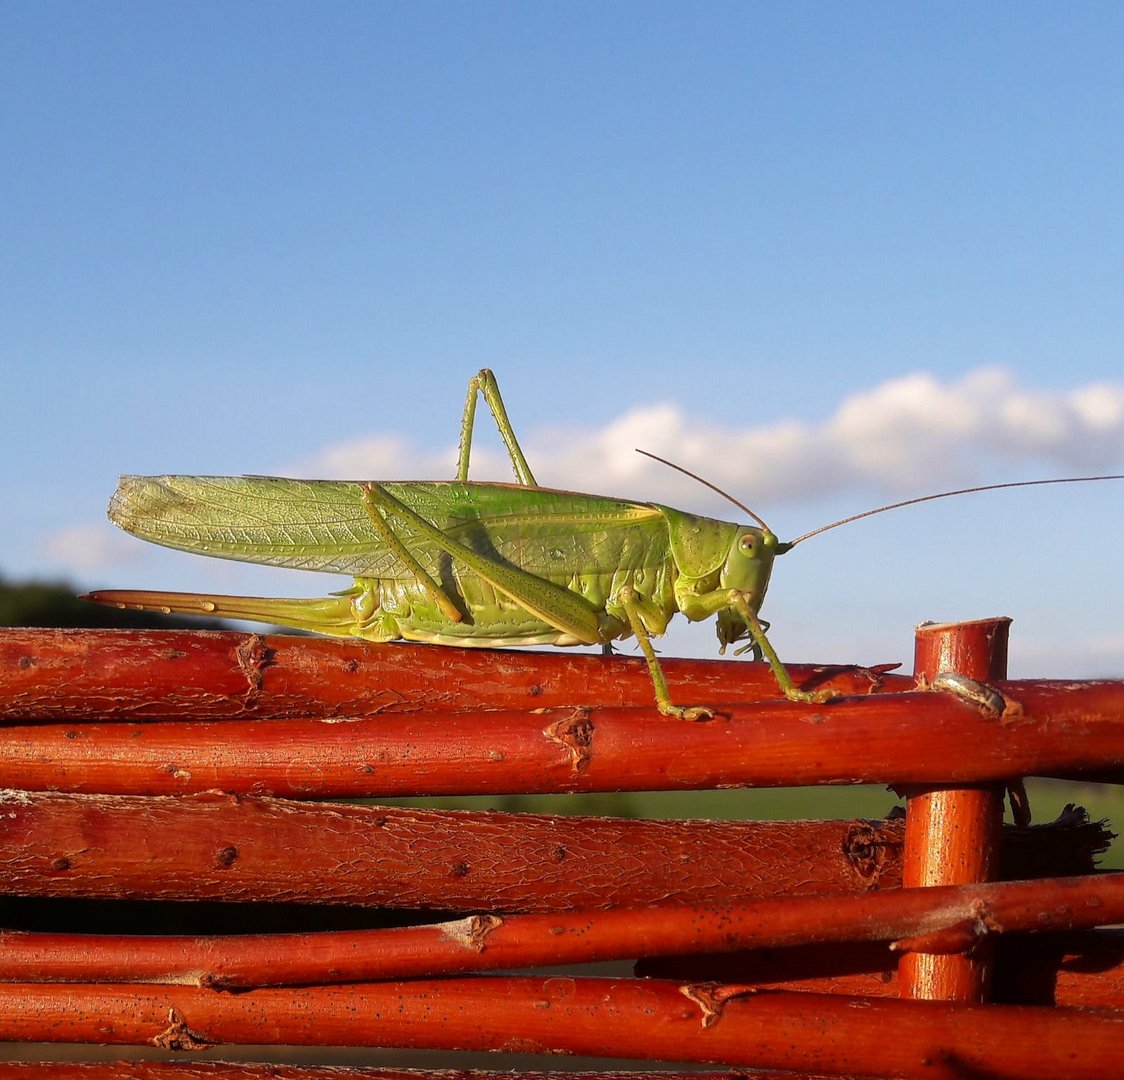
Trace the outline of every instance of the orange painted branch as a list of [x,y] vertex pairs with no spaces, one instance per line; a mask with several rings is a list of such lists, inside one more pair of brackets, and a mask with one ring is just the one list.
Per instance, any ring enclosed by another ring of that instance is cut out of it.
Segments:
[[[996,784],[959,787],[943,785],[908,796],[903,876],[905,886],[954,885],[995,880],[999,869],[1004,787]],[[923,625],[916,632],[915,675],[932,685],[941,673],[955,673],[987,684],[1006,677],[1009,619],[998,618],[951,625]],[[903,956],[898,970],[903,997],[966,1001],[986,1000],[991,977],[991,950],[983,945],[976,950],[954,955],[936,955],[944,949],[917,950]]]
[[1075,878],[799,897],[739,904],[663,906],[578,912],[568,915],[477,915],[454,922],[384,930],[214,937],[0,933],[0,981],[133,982],[191,984],[216,988],[322,984],[598,962],[653,955],[674,955],[850,941],[894,942],[890,948],[959,953],[998,933],[1070,930],[1124,921],[1124,873]]
[[[902,822],[641,820],[314,804],[212,794],[182,797],[85,796],[15,793],[0,797],[0,893],[37,896],[342,903],[462,911],[551,911],[667,903],[710,903],[803,893],[841,892],[899,885]],[[1080,874],[1091,870],[1091,853],[1105,847],[1105,830],[1076,818],[1061,826],[1011,835],[1009,876]]]
[[779,702],[727,706],[716,719],[693,724],[660,716],[653,708],[393,714],[356,720],[182,721],[158,723],[97,723],[84,720],[8,727],[0,751],[0,788],[154,794],[216,790],[278,794],[298,798],[668,789],[844,783],[970,783],[1045,772],[1056,774],[1119,768],[1124,761],[1124,683],[1009,682],[996,684],[1010,706],[1003,716],[988,715],[946,693],[922,692],[849,698],[819,706]]
[[[545,708],[587,705],[653,707],[654,697],[646,666],[640,657],[522,650],[475,650],[398,643],[386,645],[318,638],[198,631],[136,631],[0,629],[0,718],[27,720],[121,718],[140,720],[163,718],[221,719],[368,716],[400,713]],[[668,659],[661,661],[674,694],[709,703],[751,701],[778,695],[776,683],[767,664],[740,661]],[[809,687],[829,685],[850,694],[913,688],[913,678],[860,668],[795,665],[790,669],[797,682]]]
[[0,1040],[91,1042],[189,1049],[215,1044],[344,1045],[494,1050],[519,1048],[541,1052],[870,1074],[939,1080],[971,1074],[1016,1078],[1102,1078],[1115,1072],[1124,1035],[1124,1013],[848,998],[829,995],[758,993],[741,986],[687,985],[655,980],[498,977],[250,991],[234,995],[193,988],[27,984],[0,984]]

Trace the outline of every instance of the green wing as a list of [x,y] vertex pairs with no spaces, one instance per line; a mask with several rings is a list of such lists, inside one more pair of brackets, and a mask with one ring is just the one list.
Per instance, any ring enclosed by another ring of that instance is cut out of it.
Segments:
[[[387,551],[372,527],[362,501],[363,482],[302,480],[271,477],[123,476],[109,506],[109,518],[128,533],[164,546],[201,554],[275,566],[387,579],[403,578],[401,563]],[[623,539],[634,567],[666,559],[666,546],[655,543],[651,525],[663,517],[656,507],[597,496],[510,484],[436,481],[384,483],[383,487],[422,517],[469,546],[545,576],[561,578],[614,571],[621,566]],[[440,567],[441,554],[432,541],[412,532],[406,523],[392,522],[401,538],[425,566]]]

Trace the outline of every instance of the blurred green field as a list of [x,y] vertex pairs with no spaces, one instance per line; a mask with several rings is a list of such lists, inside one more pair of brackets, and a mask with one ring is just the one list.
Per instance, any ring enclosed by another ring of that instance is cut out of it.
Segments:
[[[825,819],[880,818],[905,803],[882,785],[859,785],[763,789],[744,789],[534,796],[465,797],[461,798],[378,800],[385,804],[566,814],[593,814],[642,818],[698,818],[724,820]],[[1029,778],[1026,784],[1035,823],[1052,821],[1068,803],[1084,806],[1093,821],[1107,819],[1114,832],[1124,825],[1124,786]],[[1124,843],[1116,840],[1098,863],[1102,869],[1124,869]]]

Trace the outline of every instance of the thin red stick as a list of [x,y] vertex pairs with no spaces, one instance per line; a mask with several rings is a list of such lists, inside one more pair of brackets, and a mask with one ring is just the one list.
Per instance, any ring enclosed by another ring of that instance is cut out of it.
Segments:
[[[1004,788],[997,784],[956,787],[944,784],[907,797],[906,838],[903,869],[905,886],[953,885],[994,880],[998,876]],[[942,673],[953,673],[989,684],[1006,677],[1009,619],[999,618],[952,625],[923,625],[916,633],[915,675],[931,684]],[[915,951],[903,956],[899,966],[899,981],[903,997],[964,1001],[986,1001],[991,975],[991,950],[983,945],[969,953],[945,955]]]
[[960,953],[995,933],[1059,931],[1124,921],[1124,872],[1089,877],[787,898],[738,904],[644,907],[545,915],[480,915],[442,924],[384,930],[214,937],[0,933],[0,980],[25,981],[192,983],[215,988],[321,984],[607,961],[652,955],[675,955],[849,941],[896,942],[891,948]]
[[[584,705],[652,707],[655,699],[646,666],[640,657],[523,650],[475,650],[397,643],[385,645],[333,639],[200,631],[54,630],[12,628],[0,630],[0,717],[34,720],[62,717],[91,719],[111,715],[136,719],[188,717],[195,719],[362,716],[398,713],[547,708]],[[778,694],[769,665],[744,661],[668,659],[661,661],[674,694],[713,703],[756,700]],[[799,685],[830,685],[845,693],[864,694],[880,689],[910,690],[913,679],[861,668],[794,665],[790,670]]]
[[[878,942],[804,945],[780,949],[641,959],[636,966],[637,975],[697,982],[729,982],[737,979],[767,990],[790,990],[872,997],[899,996],[895,955]],[[1111,930],[1085,930],[1042,935],[1000,935],[996,940],[996,969],[993,988],[995,1000],[1002,1003],[1097,1008],[1120,1008],[1124,1002],[1124,932]]]
[[[312,1065],[285,1065],[260,1063],[129,1061],[109,1062],[50,1062],[0,1063],[0,1080],[39,1080],[42,1076],[55,1080],[252,1080],[514,1080],[513,1072],[454,1069],[405,1069],[380,1066]],[[517,1074],[518,1080],[748,1080],[742,1071],[637,1071],[531,1072],[522,1070]],[[827,1080],[807,1074],[798,1075],[787,1071],[754,1072],[752,1080]]]
[[1008,709],[997,716],[944,693],[885,694],[845,699],[818,706],[779,701],[727,707],[713,720],[694,723],[666,718],[649,708],[397,714],[356,720],[190,721],[133,724],[74,721],[7,728],[0,752],[0,788],[158,794],[214,790],[281,794],[297,798],[669,789],[845,783],[970,783],[1038,773],[1076,773],[1116,768],[1124,757],[1124,681],[1083,683],[1017,682],[997,683]]
[[88,796],[16,793],[0,801],[0,891],[22,895],[289,901],[419,907],[450,911],[534,911],[683,902],[701,903],[793,892],[842,891],[899,882],[895,853],[903,832],[900,822],[881,827],[864,822],[649,820],[313,804],[212,794],[182,797]]
[[754,993],[751,988],[645,980],[499,976],[495,977],[292,989],[262,989],[234,995],[187,987],[145,987],[114,985],[0,984],[0,1039],[12,1041],[98,1042],[192,1049],[216,1043],[381,1046],[492,1050],[520,1048],[538,1052],[669,1060],[947,1080],[969,1073],[994,1077],[1101,1079],[1117,1070],[1124,1031],[1124,1013],[844,997],[785,993]]
[[[900,884],[901,822],[641,820],[337,805],[329,806],[213,794],[179,797],[92,796],[11,793],[0,799],[0,893],[24,895],[116,898],[254,900],[359,904],[474,912],[547,911],[673,903],[712,903],[805,893],[855,891]],[[1090,867],[1090,849],[1082,848],[1073,860],[1074,834],[1065,829],[1011,836],[1012,875],[1080,873]],[[1087,826],[1094,843],[1104,841],[1102,830]],[[1060,853],[1055,836],[1066,837]]]

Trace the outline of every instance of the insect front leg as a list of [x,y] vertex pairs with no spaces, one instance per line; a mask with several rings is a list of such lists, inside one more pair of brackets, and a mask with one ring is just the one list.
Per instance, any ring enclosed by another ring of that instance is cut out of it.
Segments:
[[738,613],[745,621],[755,648],[768,661],[778,684],[787,699],[798,702],[813,703],[822,703],[840,696],[836,690],[824,689],[817,691],[807,691],[797,688],[793,680],[766,636],[764,627],[743,593],[735,593],[731,599],[732,605]]
[[[708,592],[694,593],[684,591],[676,593],[679,610],[689,619],[696,622],[718,614],[720,621],[732,611],[740,618],[749,634],[754,655],[763,657],[769,664],[779,687],[787,699],[799,702],[824,702],[840,695],[834,690],[806,691],[798,688],[766,636],[765,625],[757,616],[756,609],[760,601],[755,593],[729,588],[720,588]],[[720,639],[725,642],[737,639],[733,636],[723,636],[720,631]]]
[[501,397],[497,382],[492,370],[483,369],[470,380],[462,422],[458,457],[457,480],[463,482],[468,480],[470,454],[478,392],[482,395],[489,407],[508,452],[518,482],[524,486],[538,487],[516,438]]

